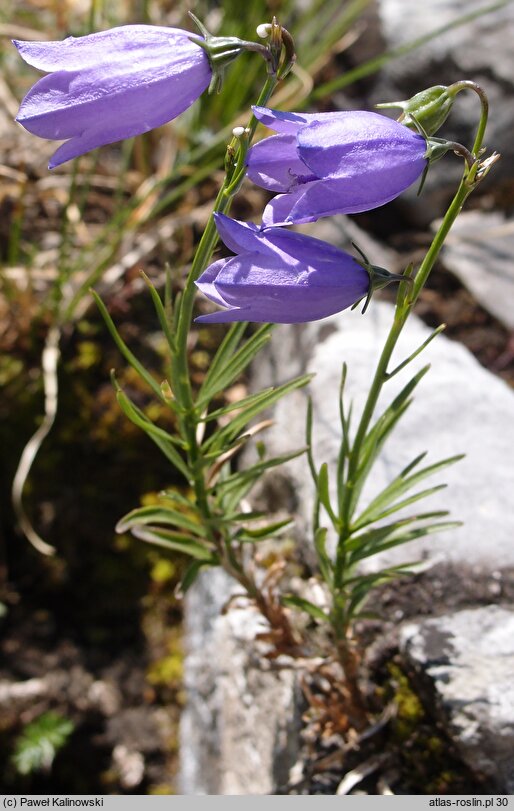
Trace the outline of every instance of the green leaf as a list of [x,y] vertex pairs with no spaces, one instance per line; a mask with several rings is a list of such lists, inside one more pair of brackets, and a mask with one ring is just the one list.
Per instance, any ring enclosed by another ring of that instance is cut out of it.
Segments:
[[[215,394],[227,388],[246,368],[253,358],[270,339],[273,325],[265,324],[260,328],[231,356],[225,348],[221,357],[218,352],[207,374],[199,392],[196,404],[200,410],[205,407]],[[234,334],[238,334],[235,330],[229,343],[232,345],[235,340]]]
[[298,608],[305,612],[317,621],[325,622],[329,622],[329,616],[320,608],[308,600],[295,595],[286,595],[281,598],[281,602],[286,606]]
[[90,291],[97,305],[109,331],[120,351],[128,362],[153,391],[157,397],[162,402],[166,402],[159,384],[147,371],[144,367],[137,359],[122,339],[102,300],[94,290]]
[[185,595],[196,579],[202,568],[204,568],[210,565],[217,565],[214,561],[210,563],[198,560],[193,560],[188,566],[182,578],[178,589],[177,590],[177,596],[183,597]]
[[307,457],[309,466],[313,481],[317,485],[317,479],[318,475],[317,468],[313,454],[313,406],[312,397],[308,397],[307,405],[306,424],[306,437]]
[[41,715],[24,729],[16,741],[13,757],[13,761],[19,774],[26,775],[50,769],[57,753],[63,747],[74,730],[74,724],[68,719],[61,716],[54,712],[50,711]]
[[159,492],[159,497],[178,505],[189,511],[195,512],[199,517],[201,512],[199,512],[196,504],[177,490],[175,488],[170,490],[166,490]]
[[[225,365],[235,352],[247,329],[248,324],[244,322],[236,322],[230,326],[211,361],[199,392],[199,400],[207,392],[211,389],[217,376],[223,369]],[[208,395],[207,399],[211,399]]]
[[351,528],[352,533],[357,531],[372,523],[382,520],[400,510],[420,500],[428,497],[446,488],[447,484],[442,484],[420,491],[413,495],[394,504],[380,513],[372,515],[369,519],[366,519],[362,522],[359,518]]
[[142,429],[159,448],[166,457],[182,474],[190,483],[191,475],[186,463],[180,454],[174,446],[181,442],[177,438],[173,437],[165,431],[156,426],[133,404],[125,393],[118,386],[116,395],[119,405],[128,418],[136,425]]
[[326,545],[327,529],[320,526],[314,534],[314,544],[317,555],[320,571],[324,581],[330,586],[333,581],[333,566],[326,550]]
[[274,522],[258,528],[240,528],[235,534],[233,540],[244,543],[254,543],[268,539],[274,536],[286,527],[291,525],[293,522],[293,518],[289,518]]
[[410,396],[423,377],[428,371],[430,366],[426,365],[413,376],[376,421],[368,433],[363,443],[359,459],[350,502],[350,517],[354,511],[370,470],[388,438],[398,422],[412,402]]
[[[175,337],[171,329],[169,316],[154,285],[146,274],[142,271],[143,278],[148,286],[161,328],[166,338],[169,348],[173,353],[175,350]],[[167,275],[169,279],[169,272]]]
[[402,495],[427,477],[464,458],[463,455],[457,455],[440,461],[426,467],[414,474],[408,475],[415,466],[424,458],[425,454],[422,454],[411,463],[383,490],[372,501],[357,519],[356,524],[361,525],[375,521],[379,515]]
[[336,475],[337,493],[339,515],[343,515],[345,492],[345,471],[351,454],[350,437],[350,430],[352,411],[352,403],[347,414],[344,401],[344,391],[346,382],[348,367],[344,361],[342,371],[339,389],[339,410],[342,436],[338,456]]
[[392,581],[400,576],[410,574],[414,566],[419,565],[413,561],[409,563],[402,564],[373,573],[365,575],[360,575],[345,581],[346,586],[351,586],[350,596],[346,603],[347,619],[349,623],[360,611],[366,603],[372,590],[380,585]]
[[232,402],[209,413],[202,418],[202,422],[210,422],[218,419],[232,412],[252,405],[260,401],[261,399],[274,390],[272,386],[261,391],[243,398],[238,401]]
[[[425,341],[413,352],[391,371],[386,374],[386,379],[389,380],[397,374],[403,369],[423,351],[432,341],[436,337],[446,328],[446,324],[442,324],[435,329]],[[404,279],[406,276],[404,273]]]
[[268,470],[285,463],[305,453],[305,448],[261,461],[246,469],[229,474],[226,478],[221,480],[210,488],[212,492],[220,492],[227,493],[241,484],[251,482],[252,484]]
[[281,456],[262,461],[247,469],[228,475],[213,486],[212,490],[216,495],[221,506],[227,513],[231,513],[237,509],[241,501],[249,492],[255,484],[267,470],[285,463],[299,456],[305,452],[305,448],[300,450]]
[[119,521],[116,526],[116,532],[121,533],[131,530],[133,527],[150,524],[164,524],[174,526],[188,531],[197,536],[206,537],[206,531],[204,527],[187,516],[183,513],[165,506],[154,505],[144,507],[135,509],[130,512]]
[[206,563],[213,563],[216,559],[212,550],[206,545],[201,543],[188,535],[152,526],[144,527],[139,525],[132,528],[132,534],[138,539],[167,549],[184,553],[198,560],[204,561]]
[[327,512],[334,526],[337,528],[339,524],[338,518],[334,512],[330,501],[329,488],[328,467],[327,463],[323,463],[320,468],[317,480],[318,499]]
[[442,522],[405,529],[419,521],[447,515],[447,512],[440,512],[428,513],[393,523],[385,527],[380,527],[353,538],[348,545],[352,547],[349,556],[349,566],[354,566],[360,561],[398,545],[402,545],[416,539],[432,534],[461,526],[461,522]]
[[244,429],[248,422],[264,410],[269,408],[280,399],[289,393],[308,384],[312,378],[311,374],[298,377],[280,386],[265,391],[256,396],[246,407],[242,407],[240,412],[227,424],[214,433],[201,447],[204,452],[208,449],[222,452],[237,439],[240,432]]

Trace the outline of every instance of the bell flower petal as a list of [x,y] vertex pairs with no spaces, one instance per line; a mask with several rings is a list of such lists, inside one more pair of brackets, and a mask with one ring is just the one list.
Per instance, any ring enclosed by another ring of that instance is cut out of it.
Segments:
[[147,131],[171,120],[188,108],[209,85],[212,73],[207,56],[201,47],[190,40],[188,31],[154,26],[135,25],[121,27],[78,38],[71,37],[61,42],[14,42],[24,60],[40,69],[50,71],[49,75],[38,81],[27,94],[21,104],[17,119],[27,130],[41,137],[57,140],[71,139],[56,152],[50,163],[51,168],[91,149]]
[[[263,223],[265,227],[315,221],[321,217],[341,213],[357,213],[375,208],[393,200],[421,176],[427,165],[427,144],[425,138],[392,119],[372,112],[360,111],[319,114],[301,123],[299,114],[280,114],[275,111],[266,110],[258,116],[273,129],[289,128],[289,133],[264,139],[250,150],[247,159],[249,177],[264,188],[283,192],[269,203],[263,215]],[[282,149],[273,150],[273,141],[281,138]],[[285,180],[288,176],[293,180],[287,189]],[[265,165],[266,157],[269,161],[268,170]]]
[[310,171],[303,160],[299,157],[297,149],[297,138],[295,134],[281,134],[264,139],[257,143],[252,150],[252,157],[247,170],[248,177],[256,184],[270,191],[281,192],[287,192],[295,188],[300,183],[304,183],[317,177]]
[[321,121],[334,114],[331,113],[314,113],[316,114],[302,113],[284,112],[263,107],[253,105],[252,109],[254,116],[265,126],[277,132],[287,134],[295,134],[302,127],[307,124],[317,121]]
[[254,252],[259,252],[263,243],[263,234],[257,225],[250,223],[235,220],[225,215],[215,212],[214,217],[219,236],[227,247],[235,253]]
[[228,309],[198,317],[197,322],[218,323],[238,321],[251,321],[269,323],[298,323],[320,319],[345,309],[363,298],[369,290],[370,280],[368,272],[350,255],[320,240],[279,228],[257,231],[227,217],[218,215],[217,225],[223,240],[228,233],[230,242],[234,244],[233,235],[245,231],[251,237],[250,252],[244,248],[234,257],[217,261],[207,268],[195,284],[210,300]]
[[[426,150],[426,142],[423,137],[395,121],[379,114],[363,111],[342,112],[335,118],[333,114],[329,120],[314,122],[307,127],[303,127],[297,134],[298,153],[301,159],[317,177],[352,177],[361,172],[371,175],[375,171],[387,170],[393,162],[395,174],[405,166],[415,168],[414,180],[423,170],[427,161],[423,157]],[[363,151],[365,152],[363,165]]]

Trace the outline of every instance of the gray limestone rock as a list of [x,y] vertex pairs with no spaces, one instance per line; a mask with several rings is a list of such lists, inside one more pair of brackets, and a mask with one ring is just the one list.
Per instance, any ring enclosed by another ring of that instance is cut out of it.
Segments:
[[[430,497],[422,507],[429,509],[450,508],[453,517],[465,522],[460,528],[399,547],[367,562],[370,568],[423,558],[429,563],[448,562],[495,571],[514,564],[514,522],[510,499],[514,488],[514,393],[507,385],[480,366],[464,347],[439,335],[411,366],[388,382],[383,408],[416,370],[429,361],[433,366],[420,385],[414,403],[383,450],[363,499],[369,499],[419,453],[427,449],[429,463],[464,451],[467,457],[426,485],[447,481],[449,488]],[[182,789],[185,794],[267,794],[287,779],[288,768],[295,762],[298,733],[298,708],[294,673],[287,668],[277,671],[266,669],[259,645],[253,642],[263,624],[253,610],[237,606],[225,614],[221,613],[233,586],[221,572],[206,571],[188,595],[186,609],[186,634],[189,646],[185,672],[188,701],[181,732]],[[254,371],[254,387],[280,383],[308,369],[316,373],[310,389],[315,408],[315,453],[319,464],[327,460],[333,472],[340,440],[337,392],[342,361],[349,365],[348,392],[359,412],[394,312],[390,305],[375,300],[364,318],[357,310],[307,325],[277,327],[269,349]],[[274,408],[274,425],[264,438],[270,454],[281,453],[305,445],[306,391],[294,392]],[[285,471],[298,508],[298,535],[307,546],[310,541],[309,523],[312,506],[312,487],[305,458],[301,457],[288,464]],[[399,344],[396,363],[415,350],[431,332],[417,319],[412,317]],[[495,661],[489,688],[501,696],[504,681],[500,664]],[[487,728],[475,731],[483,738],[491,734]],[[488,658],[482,651],[483,668],[487,672]],[[477,726],[488,721],[484,713],[477,720]],[[455,702],[457,706],[460,682],[456,682]],[[492,629],[488,644],[495,640]],[[371,254],[374,245],[364,246]]]
[[181,722],[181,789],[184,794],[215,794],[220,795],[273,794],[278,786],[287,782],[289,770],[297,758],[299,716],[295,672],[287,666],[273,667],[263,654],[263,646],[255,639],[266,627],[259,614],[251,608],[236,604],[225,614],[219,613],[233,591],[233,585],[221,571],[213,570],[202,574],[188,594],[186,610],[186,632],[189,650],[186,660],[185,679],[188,700]]
[[[511,508],[511,495],[514,490],[514,393],[505,383],[484,369],[464,347],[439,335],[415,361],[387,383],[378,411],[384,408],[416,371],[429,362],[433,365],[416,391],[414,402],[384,447],[363,494],[364,505],[418,454],[428,450],[427,464],[461,453],[467,454],[464,459],[424,483],[429,486],[445,482],[449,487],[422,502],[423,509],[450,509],[452,518],[464,522],[461,527],[395,548],[368,562],[371,568],[419,559],[481,565],[491,570],[514,565],[514,519]],[[315,416],[314,442],[318,465],[325,461],[334,472],[340,442],[337,391],[342,361],[348,364],[347,395],[354,403],[355,416],[360,413],[375,365],[392,321],[393,307],[375,300],[364,317],[356,310],[303,326],[277,328],[266,360],[256,372],[256,385],[279,383],[299,372],[312,371],[315,375],[310,387]],[[268,451],[274,454],[301,447],[305,441],[306,391],[299,390],[278,404],[273,415],[275,422],[267,437]],[[289,462],[287,467],[296,491],[303,534],[308,538],[312,501],[312,487],[304,457]],[[414,316],[404,331],[395,356],[396,364],[413,351],[430,335],[430,330]]]
[[407,659],[421,675],[424,681],[429,680],[444,724],[454,741],[464,761],[476,772],[487,776],[497,785],[500,792],[513,793],[514,787],[514,612],[497,606],[486,606],[408,625],[401,631],[401,646]]
[[[502,154],[501,170],[495,169],[483,184],[481,193],[492,188],[500,170],[507,180],[514,175],[514,148],[511,134],[514,115],[514,51],[512,47],[512,32],[514,28],[514,5],[511,1],[493,3],[482,0],[432,0],[422,3],[409,3],[407,11],[405,0],[376,0],[368,17],[368,28],[354,48],[353,60],[357,64],[377,55],[376,51],[369,53],[367,42],[380,42],[381,50],[398,54],[367,81],[363,98],[356,100],[354,96],[340,99],[340,107],[365,105],[370,110],[376,103],[403,100],[432,85],[448,85],[463,79],[478,82],[488,94],[491,111],[484,144],[490,152],[497,151]],[[449,155],[431,167],[423,193],[418,198],[416,185],[403,196],[399,204],[412,220],[425,227],[440,214],[442,202],[450,197],[462,171],[462,161]],[[458,141],[471,148],[480,113],[480,104],[474,93],[465,91],[459,95],[449,119],[439,131],[438,136]],[[401,111],[387,110],[387,114],[394,117]],[[405,47],[415,42],[418,47],[411,49]],[[431,33],[438,30],[440,34],[431,38]]]
[[514,220],[504,218],[500,212],[491,212],[469,211],[460,215],[445,243],[442,255],[446,267],[459,278],[464,285],[470,290],[478,302],[508,328],[514,331],[514,267],[512,259],[514,252]]

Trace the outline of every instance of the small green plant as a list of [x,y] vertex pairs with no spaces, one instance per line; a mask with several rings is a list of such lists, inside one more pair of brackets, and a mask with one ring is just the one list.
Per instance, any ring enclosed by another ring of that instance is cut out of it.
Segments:
[[18,773],[22,775],[28,775],[37,772],[49,772],[57,754],[66,744],[74,729],[74,725],[72,721],[52,711],[48,711],[42,714],[24,729],[17,739],[13,756],[13,761]]

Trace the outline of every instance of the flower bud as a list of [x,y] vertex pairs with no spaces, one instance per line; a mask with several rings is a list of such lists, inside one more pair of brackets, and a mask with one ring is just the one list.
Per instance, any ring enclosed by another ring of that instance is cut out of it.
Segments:
[[411,98],[404,101],[384,103],[375,106],[380,109],[393,108],[399,108],[403,111],[399,119],[404,125],[417,132],[421,130],[428,135],[434,134],[443,125],[451,110],[456,93],[452,89],[442,85],[436,85],[418,93]]

